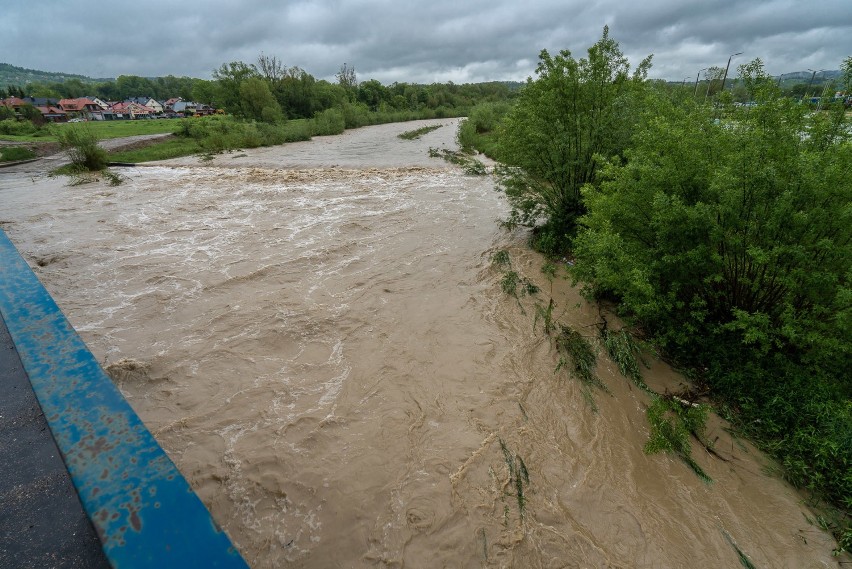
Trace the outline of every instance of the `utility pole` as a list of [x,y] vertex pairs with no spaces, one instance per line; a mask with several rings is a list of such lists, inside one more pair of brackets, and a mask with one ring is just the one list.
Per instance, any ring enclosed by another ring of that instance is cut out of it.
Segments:
[[[814,80],[815,76],[818,72],[809,68],[807,69],[812,72],[812,76],[809,82],[807,92],[803,95],[803,99],[804,99],[806,95],[810,93],[810,90]],[[818,71],[821,72],[822,70]]]
[[697,96],[697,92],[699,79],[700,73],[709,68],[704,68],[700,70],[699,70],[697,74],[696,79],[694,93],[694,97]]
[[725,84],[731,61],[734,56],[740,55],[744,52],[737,52],[739,53],[732,54],[729,58],[726,67],[720,92],[724,92]]
[[[705,93],[705,97],[704,101],[706,102],[707,98],[708,98],[710,89],[714,78],[712,77],[708,80],[708,84],[707,89]],[[705,72],[705,78],[707,78],[707,74]],[[714,70],[717,69],[714,66]],[[709,67],[708,70],[710,69]]]

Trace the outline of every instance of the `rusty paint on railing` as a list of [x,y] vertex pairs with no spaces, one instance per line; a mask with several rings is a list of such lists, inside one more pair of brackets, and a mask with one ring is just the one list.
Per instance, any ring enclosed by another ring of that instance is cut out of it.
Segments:
[[4,232],[0,229],[0,309],[40,404],[83,504],[98,533],[109,562],[117,569],[141,567],[246,567],[245,563],[223,531],[217,526],[200,500],[100,366]]

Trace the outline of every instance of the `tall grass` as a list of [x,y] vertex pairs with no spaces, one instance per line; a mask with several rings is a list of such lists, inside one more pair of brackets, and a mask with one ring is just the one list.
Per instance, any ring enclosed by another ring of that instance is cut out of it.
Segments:
[[645,446],[645,452],[649,454],[664,452],[674,454],[690,467],[703,481],[709,483],[713,481],[694,460],[691,455],[691,448],[690,439],[693,435],[701,441],[710,409],[706,405],[696,404],[681,401],[669,396],[655,396],[651,405],[647,411],[647,416],[651,429],[651,435]]
[[610,356],[617,365],[621,374],[630,379],[639,387],[644,390],[649,391],[648,387],[643,380],[637,357],[640,353],[640,349],[628,331],[624,329],[616,332],[604,326],[600,331],[600,336],[605,348]]

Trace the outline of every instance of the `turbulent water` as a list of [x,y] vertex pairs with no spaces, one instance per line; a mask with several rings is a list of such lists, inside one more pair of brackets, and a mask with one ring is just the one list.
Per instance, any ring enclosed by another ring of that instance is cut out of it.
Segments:
[[[422,124],[385,125],[285,146],[222,155],[205,164],[193,157],[120,172],[129,179],[117,188],[100,182],[78,186],[34,173],[0,173],[0,222],[74,325],[252,567],[742,567],[738,549],[758,567],[833,567],[832,539],[805,519],[811,514],[794,491],[766,470],[769,463],[747,444],[731,438],[717,419],[709,428],[719,459],[696,447],[694,457],[715,482],[706,485],[681,462],[665,455],[645,456],[647,395],[626,381],[602,351],[596,371],[609,391],[586,392],[566,371],[554,372],[558,358],[535,319],[535,303],[556,299],[556,316],[593,339],[601,314],[563,280],[550,286],[540,273],[541,259],[523,248],[523,236],[502,233],[495,222],[506,210],[488,177],[471,177],[426,153],[429,147],[453,147],[456,121],[432,121],[444,126],[414,142],[395,137]],[[490,256],[499,249],[509,250],[514,268],[538,283],[543,292],[515,299],[503,293]],[[677,387],[680,377],[650,356],[646,379],[658,390]]]

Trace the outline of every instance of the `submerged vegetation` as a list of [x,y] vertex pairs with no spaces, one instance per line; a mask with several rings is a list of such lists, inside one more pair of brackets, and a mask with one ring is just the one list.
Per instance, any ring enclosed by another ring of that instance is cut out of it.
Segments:
[[418,139],[422,136],[439,128],[443,125],[434,125],[430,126],[427,126],[417,129],[404,132],[398,135],[399,138],[406,140],[413,140]]
[[527,467],[522,457],[514,453],[510,450],[502,439],[498,439],[501,449],[508,471],[508,483],[510,495],[516,497],[520,518],[524,519],[525,507],[526,503],[525,490],[530,484],[530,479]]
[[[582,283],[587,297],[612,303],[621,317],[665,358],[683,368],[705,394],[700,401],[651,392],[642,377],[639,345],[627,329],[611,330],[603,323],[595,337],[560,323],[552,293],[547,303],[538,297],[539,288],[514,268],[506,250],[492,257],[502,291],[516,299],[534,296],[533,330],[542,331],[557,353],[557,369],[578,378],[593,409],[593,389],[607,390],[595,373],[599,346],[612,358],[621,373],[650,395],[648,453],[667,452],[682,460],[704,481],[710,478],[691,457],[691,441],[703,443],[703,432],[711,406],[778,461],[787,480],[833,508],[819,522],[835,534],[841,550],[852,551],[852,387],[848,370],[852,368],[852,121],[839,103],[814,108],[781,92],[758,59],[740,67],[737,86],[750,105],[736,105],[729,90],[695,99],[692,88],[649,81],[650,57],[633,69],[606,27],[600,39],[579,59],[569,52],[541,52],[536,73],[519,92],[500,82],[475,85],[384,85],[372,80],[359,83],[352,68],[342,67],[337,83],[319,81],[303,70],[262,55],[255,64],[231,61],[215,71],[212,82],[169,77],[156,84],[134,76],[60,95],[74,97],[92,93],[111,100],[146,93],[207,101],[229,114],[141,124],[176,136],[146,148],[107,155],[96,143],[106,125],[47,127],[0,113],[0,135],[28,141],[56,137],[72,158],[75,184],[93,179],[87,172],[103,172],[116,184],[120,178],[104,170],[109,159],[131,162],[216,153],[303,140],[373,124],[463,116],[457,137],[462,152],[430,148],[430,155],[461,166],[469,174],[484,175],[489,169],[472,155],[476,150],[502,163],[494,174],[510,209],[505,226],[530,228],[531,245],[551,259],[570,259],[571,277]],[[523,514],[529,478],[525,463],[500,441],[514,495]],[[846,59],[839,90],[852,91],[852,58]],[[438,126],[403,132],[402,138],[415,139]],[[752,563],[726,534],[745,568]],[[59,86],[42,85],[44,97],[58,95]],[[3,148],[1,160],[22,155]],[[553,281],[555,264],[542,271]]]
[[[570,259],[571,277],[583,283],[588,298],[608,301],[665,358],[683,368],[706,396],[701,403],[655,394],[647,414],[653,431],[646,450],[671,452],[685,461],[699,476],[707,476],[690,457],[689,438],[699,438],[710,404],[781,464],[785,478],[833,508],[825,516],[842,550],[852,550],[852,386],[848,373],[852,363],[852,122],[840,103],[826,105],[818,112],[781,93],[758,59],[740,67],[738,84],[754,104],[735,105],[729,91],[695,101],[691,90],[645,80],[649,59],[630,75],[627,61],[607,31],[582,59],[542,52],[536,78],[530,79],[513,106],[500,115],[492,108],[482,113],[495,121],[467,119],[458,133],[462,145],[488,151],[504,164],[497,169],[498,184],[512,210],[504,225],[531,227],[531,245],[550,257]],[[625,330],[614,331],[601,327],[600,340],[623,374],[644,390],[636,343]],[[578,355],[559,360],[588,380],[592,360],[575,333],[554,326],[551,305],[539,305],[536,314],[548,333],[556,329],[563,351]],[[846,59],[841,90],[852,91],[852,58]]]
[[444,148],[443,149],[429,148],[429,156],[435,158],[442,158],[450,163],[458,165],[462,167],[466,174],[478,176],[486,175],[488,171],[484,164],[475,158],[467,155],[463,152],[456,151]]
[[654,396],[651,406],[647,409],[647,415],[651,430],[650,437],[644,449],[646,453],[651,454],[659,452],[667,452],[675,455],[683,461],[705,482],[713,482],[710,478],[692,458],[690,440],[693,435],[701,441],[708,416],[709,408],[705,405],[679,400],[671,396]]
[[641,350],[631,334],[625,329],[616,332],[604,325],[600,330],[600,337],[608,354],[617,365],[621,374],[630,379],[639,387],[644,390],[649,390],[642,377],[638,357]]
[[108,153],[99,144],[99,140],[96,134],[85,125],[70,125],[58,134],[59,147],[65,151],[71,163],[56,170],[51,174],[67,175],[70,177],[69,185],[74,186],[105,180],[112,186],[117,186],[124,182],[124,177],[108,169],[109,162]]

